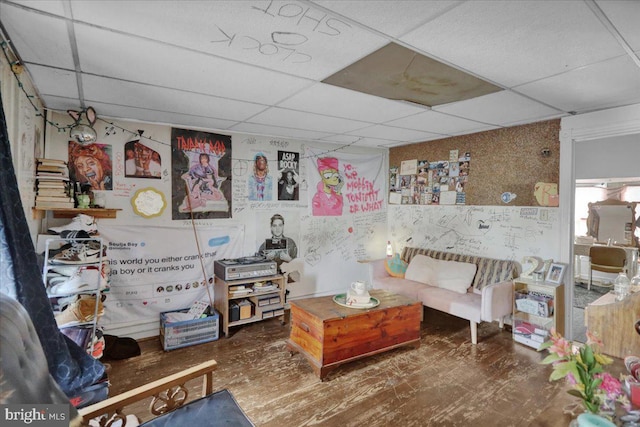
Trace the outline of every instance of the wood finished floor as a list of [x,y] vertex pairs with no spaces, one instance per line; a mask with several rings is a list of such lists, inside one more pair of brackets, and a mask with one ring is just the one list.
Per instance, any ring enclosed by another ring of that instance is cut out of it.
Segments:
[[[120,361],[104,361],[110,364],[111,396],[212,358],[218,362],[218,368],[214,374],[214,388],[230,390],[246,413],[257,426],[291,427],[296,426],[525,426],[567,426],[571,418],[562,414],[562,407],[571,400],[562,382],[549,383],[550,367],[539,364],[544,355],[514,342],[508,329],[500,330],[496,323],[479,325],[479,344],[471,346],[468,322],[430,309],[425,309],[420,349],[401,348],[344,365],[330,373],[326,381],[322,382],[314,375],[306,360],[299,354],[291,356],[284,346],[290,324],[282,326],[277,318],[233,329],[229,338],[164,353],[157,338],[140,341],[142,356]],[[200,397],[200,381],[191,381],[189,385],[190,397]],[[148,419],[146,404],[130,408],[144,420]]]

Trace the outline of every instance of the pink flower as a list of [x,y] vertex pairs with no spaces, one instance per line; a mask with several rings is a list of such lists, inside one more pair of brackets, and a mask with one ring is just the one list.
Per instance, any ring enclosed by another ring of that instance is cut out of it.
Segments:
[[558,354],[557,355],[562,358],[565,358],[571,355],[572,353],[571,343],[563,337],[552,327],[551,331],[551,340],[553,344],[549,348],[549,352]]
[[587,330],[586,332],[587,340],[587,345],[591,345],[600,349],[603,344],[602,340],[599,339],[596,335],[592,333]]
[[608,373],[603,373],[601,374],[595,374],[595,378],[601,378],[602,382],[599,387],[602,390],[606,392],[608,398],[614,399],[622,393],[621,385],[620,381],[615,378]]

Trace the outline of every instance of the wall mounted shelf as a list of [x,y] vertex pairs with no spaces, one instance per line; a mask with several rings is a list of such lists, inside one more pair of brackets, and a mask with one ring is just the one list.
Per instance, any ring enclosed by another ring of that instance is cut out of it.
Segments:
[[79,214],[84,214],[92,216],[95,218],[109,218],[113,219],[116,218],[117,212],[123,209],[94,208],[81,209],[79,208],[50,208],[46,209],[40,208],[32,208],[33,219],[43,219],[47,211],[53,212],[53,218],[72,218]]

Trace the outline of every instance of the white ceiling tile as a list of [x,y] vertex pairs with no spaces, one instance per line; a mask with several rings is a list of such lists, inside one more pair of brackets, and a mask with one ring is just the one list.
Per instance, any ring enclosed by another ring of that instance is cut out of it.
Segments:
[[531,122],[537,119],[560,113],[559,111],[534,101],[510,91],[502,91],[472,99],[435,107],[434,110],[457,116],[465,117],[469,119],[488,124],[499,125],[503,125],[514,122],[528,121]]
[[335,134],[337,135],[332,135],[322,138],[323,141],[328,141],[334,143],[348,144],[353,143],[362,138],[357,136],[351,135],[339,134]]
[[298,93],[278,105],[279,107],[301,110],[320,114],[337,116],[374,123],[380,123],[419,112],[424,111],[425,107],[419,107],[366,94],[322,83],[318,83],[313,86]]
[[329,75],[387,43],[386,39],[365,31],[321,10],[307,4],[287,1],[252,2],[242,1],[158,2],[154,3],[142,1],[105,2],[78,2],[73,4],[74,17],[79,20],[151,39],[182,46],[293,75],[319,79]]
[[262,124],[248,123],[239,123],[231,129],[235,132],[242,132],[279,137],[295,138],[299,139],[312,140],[320,139],[328,135],[326,132],[318,132],[301,129],[296,129]]
[[400,39],[426,52],[506,87],[511,87],[623,54],[623,50],[613,37],[601,24],[584,2],[576,1],[482,1],[468,1]]
[[80,60],[83,72],[112,76],[123,79],[225,97],[266,104],[275,103],[309,85],[309,81],[195,52],[176,48],[150,41],[117,34],[83,25],[76,25],[76,30]]
[[366,7],[362,7],[362,0],[353,1],[335,0],[313,0],[319,5],[392,37],[399,37],[420,24],[427,22],[442,13],[462,2],[452,0],[440,1],[406,0],[400,1],[368,1]]
[[74,69],[74,64],[69,42],[66,21],[62,19],[24,10],[6,3],[0,3],[0,16],[11,41],[15,46],[23,61],[27,63],[32,62],[45,65]]
[[628,56],[623,56],[615,59],[603,62],[567,73],[518,87],[518,91],[548,104],[553,105],[566,111],[573,111],[582,112],[613,105],[625,105],[640,102],[640,70]]
[[33,80],[38,82],[38,90],[41,95],[49,95],[65,97],[73,97],[77,99],[79,97],[76,76],[75,72],[57,68],[53,68],[36,65],[30,65],[28,69]]
[[[105,123],[100,121],[100,119],[108,122],[115,119],[132,120],[132,119],[146,122],[189,127],[214,130],[219,129],[226,130],[237,122],[206,117],[199,117],[170,112],[156,111],[133,107],[94,102],[92,104],[98,115],[99,120],[97,126]],[[127,129],[135,134],[136,129]],[[169,140],[166,144],[170,144]]]
[[[375,125],[349,132],[348,134],[357,136],[378,138],[391,140],[392,141],[409,141],[420,140],[434,136],[434,134],[430,132],[421,131],[381,125]],[[440,138],[442,135],[438,135]]]
[[596,2],[621,35],[634,51],[640,51],[640,1],[618,0],[597,0]]
[[427,111],[418,114],[406,117],[386,123],[388,125],[407,128],[429,132],[436,134],[451,135],[456,132],[477,131],[484,130],[491,126],[473,121],[440,113],[435,111]]
[[175,113],[228,120],[241,121],[265,109],[261,105],[226,99],[189,92],[183,92],[172,89],[163,88],[87,75],[83,75],[83,83],[84,91],[87,102],[100,101],[108,103]]
[[21,6],[38,10],[48,13],[53,14],[60,16],[66,16],[65,13],[63,2],[62,0],[49,0],[45,1],[39,0],[21,0],[20,3]]
[[344,133],[367,126],[369,123],[315,114],[279,108],[271,108],[253,117],[249,121],[253,123],[270,125],[293,128],[299,128],[313,130],[321,132]]
[[42,98],[43,103],[48,110],[60,111],[65,112],[69,109],[80,110],[81,108],[80,104],[77,98],[69,98],[50,95],[43,95]]

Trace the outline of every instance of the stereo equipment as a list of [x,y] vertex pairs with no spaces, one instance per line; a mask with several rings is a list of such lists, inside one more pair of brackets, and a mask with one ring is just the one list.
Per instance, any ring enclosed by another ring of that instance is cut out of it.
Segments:
[[276,262],[272,261],[260,256],[233,259],[214,260],[214,274],[219,278],[226,281],[261,277],[266,276],[276,275],[278,271]]

